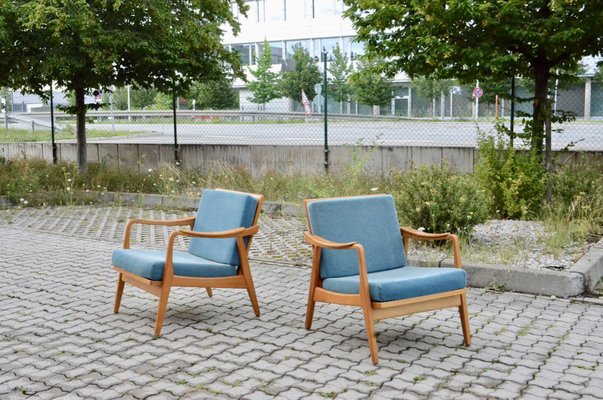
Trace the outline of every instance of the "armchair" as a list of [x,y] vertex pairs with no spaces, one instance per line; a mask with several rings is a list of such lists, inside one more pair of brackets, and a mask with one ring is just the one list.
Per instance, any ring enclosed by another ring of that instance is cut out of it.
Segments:
[[[379,359],[373,321],[450,307],[458,307],[465,345],[469,346],[471,341],[466,298],[466,273],[461,267],[460,251],[457,236],[448,233],[431,234],[408,228],[399,228],[393,197],[386,195],[367,196],[306,200],[305,205],[309,227],[304,239],[313,246],[313,259],[305,328],[311,328],[316,301],[361,307],[363,311],[372,362],[377,364]],[[428,240],[450,240],[453,247],[455,268],[426,268],[407,265],[406,260],[409,239]]]
[[[160,335],[170,292],[172,287],[201,287],[206,288],[208,295],[212,297],[212,288],[238,288],[247,290],[255,315],[259,316],[260,312],[248,260],[248,255],[253,235],[260,229],[257,224],[264,196],[224,190],[204,190],[198,208],[197,216],[173,220],[155,220],[135,219],[128,221],[125,230],[123,248],[114,251],[112,257],[113,269],[118,272],[118,281],[115,299],[114,312],[118,314],[124,289],[126,283],[144,290],[158,297],[159,302],[154,336]],[[173,226],[188,226],[188,229],[171,231],[166,250],[130,249],[130,232],[134,224]],[[191,238],[187,252],[174,250],[174,242],[179,235]]]

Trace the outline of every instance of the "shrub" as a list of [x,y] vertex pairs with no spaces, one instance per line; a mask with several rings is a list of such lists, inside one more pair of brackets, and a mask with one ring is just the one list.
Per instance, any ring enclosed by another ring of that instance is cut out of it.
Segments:
[[543,203],[546,189],[547,175],[540,158],[536,153],[524,151],[520,152],[511,147],[508,141],[504,136],[504,127],[497,125],[497,135],[488,135],[480,131],[478,137],[478,143],[477,162],[475,168],[475,175],[482,187],[492,199],[492,214],[500,218],[516,218],[527,219],[538,215]]
[[441,232],[466,233],[475,225],[483,222],[487,219],[490,200],[487,194],[480,187],[477,181],[470,175],[453,172],[449,166],[422,166],[403,173],[392,173],[391,180],[391,189],[394,195],[398,212],[402,223],[407,223],[416,228],[422,227],[428,232]]

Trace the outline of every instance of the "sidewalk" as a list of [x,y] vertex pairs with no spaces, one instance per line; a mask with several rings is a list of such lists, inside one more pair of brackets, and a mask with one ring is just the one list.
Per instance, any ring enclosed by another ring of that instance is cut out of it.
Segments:
[[[468,297],[473,341],[471,348],[464,348],[457,312],[453,309],[382,321],[377,324],[380,364],[375,367],[370,361],[362,316],[358,309],[318,305],[312,331],[303,329],[309,272],[309,250],[302,242],[303,223],[294,219],[262,217],[261,232],[253,243],[252,270],[263,315],[256,319],[244,291],[217,289],[211,299],[200,289],[177,288],[172,291],[161,338],[153,340],[152,333],[156,310],[156,299],[134,287],[126,287],[120,314],[113,315],[112,306],[117,275],[110,267],[111,251],[119,246],[126,218],[134,216],[170,217],[170,213],[116,207],[0,210],[0,236],[2,255],[0,262],[0,399],[40,398],[147,399],[270,399],[342,399],[485,398],[566,399],[603,398],[603,306],[537,296],[470,289]],[[138,245],[162,246],[166,238],[165,230],[136,230]]]

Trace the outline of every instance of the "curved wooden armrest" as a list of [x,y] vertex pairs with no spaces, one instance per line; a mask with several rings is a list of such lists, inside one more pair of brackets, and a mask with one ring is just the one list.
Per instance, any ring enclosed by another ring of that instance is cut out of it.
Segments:
[[454,265],[458,268],[462,268],[459,243],[457,235],[449,233],[428,233],[406,227],[400,227],[403,240],[405,252],[407,256],[408,248],[408,243],[409,239],[427,240],[431,241],[438,240],[447,240],[451,241],[452,245],[454,260]]
[[307,242],[315,246],[323,248],[339,250],[353,248],[357,244],[356,242],[340,243],[330,241],[319,236],[310,234],[309,232],[305,232],[304,237]]
[[445,240],[450,238],[451,233],[428,233],[410,228],[406,227],[401,227],[401,232],[403,236],[407,236],[411,238],[419,239],[424,240]]
[[123,248],[127,250],[130,246],[130,235],[131,229],[134,224],[152,225],[161,226],[182,226],[189,225],[192,229],[196,219],[195,215],[194,216],[188,217],[170,220],[156,220],[136,218],[128,220],[124,232],[124,237]]
[[149,225],[174,226],[182,226],[186,225],[193,226],[196,219],[195,215],[190,217],[182,218],[170,220],[156,220],[136,218],[128,220],[128,226],[136,223],[140,224]]
[[241,227],[229,230],[214,232],[200,232],[188,230],[179,230],[172,233],[177,234],[189,237],[196,238],[227,238],[244,237],[253,235],[259,231],[259,225],[255,225],[249,228],[245,228]]

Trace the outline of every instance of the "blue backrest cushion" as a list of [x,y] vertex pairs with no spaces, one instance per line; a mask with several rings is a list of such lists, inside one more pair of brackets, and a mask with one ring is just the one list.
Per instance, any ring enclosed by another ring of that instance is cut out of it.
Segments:
[[[308,216],[312,233],[334,242],[356,242],[363,245],[365,252],[368,273],[403,267],[405,263],[404,249],[398,220],[393,199],[390,195],[376,195],[329,199],[308,202]],[[356,250],[335,250],[323,249],[321,253],[321,275],[323,279],[335,277],[358,275],[358,259]]]
[[[214,232],[228,230],[242,227],[247,228],[253,225],[258,199],[253,196],[244,193],[205,189],[203,193],[199,204],[196,221],[193,230],[200,232]],[[232,238],[220,239],[192,238],[189,247],[190,253],[208,260],[235,266],[239,266],[239,258],[236,245],[236,239]]]

